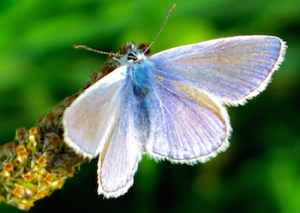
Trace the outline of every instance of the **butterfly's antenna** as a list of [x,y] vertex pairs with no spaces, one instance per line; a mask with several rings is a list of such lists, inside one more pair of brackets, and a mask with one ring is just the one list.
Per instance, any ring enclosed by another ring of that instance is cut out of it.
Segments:
[[107,55],[110,56],[121,57],[125,56],[123,54],[115,53],[108,52],[104,51],[97,50],[86,46],[84,45],[74,45],[74,48],[79,49],[83,49],[89,51],[95,52],[95,53]]
[[166,17],[164,22],[160,30],[155,37],[148,47],[144,52],[145,53],[147,52],[150,47],[151,47],[158,37],[162,31],[172,11],[176,5],[177,4],[173,4],[169,10]]

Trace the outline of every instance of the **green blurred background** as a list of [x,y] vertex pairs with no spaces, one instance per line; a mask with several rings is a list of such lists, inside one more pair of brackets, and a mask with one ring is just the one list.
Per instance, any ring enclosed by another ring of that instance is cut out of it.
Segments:
[[[116,0],[112,1],[96,0],[1,0],[0,7],[0,145],[13,140],[16,128],[22,127],[31,128],[40,116],[47,112],[62,99],[78,91],[91,73],[99,70],[107,57],[80,50],[73,49],[73,44],[84,44],[101,50],[117,52],[119,46],[128,41],[143,42],[151,42],[160,28],[169,8],[173,3],[177,4],[164,30],[151,49],[152,53],[158,52],[168,48],[227,36],[257,34],[276,35],[287,41],[288,47],[286,59],[278,72],[274,74],[272,83],[268,86],[267,90],[244,106],[236,108],[228,108],[233,129],[230,148],[207,163],[193,166],[181,165],[174,165],[168,162],[156,163],[145,155],[135,176],[135,182],[127,194],[117,199],[104,199],[96,194],[96,160],[81,166],[81,171],[66,182],[63,188],[54,192],[51,196],[36,202],[30,212],[145,212],[203,212],[207,213],[252,212],[284,212],[289,213],[300,212],[300,114],[299,110],[300,68],[300,0],[163,0],[127,0]],[[0,202],[0,213],[22,211]]]

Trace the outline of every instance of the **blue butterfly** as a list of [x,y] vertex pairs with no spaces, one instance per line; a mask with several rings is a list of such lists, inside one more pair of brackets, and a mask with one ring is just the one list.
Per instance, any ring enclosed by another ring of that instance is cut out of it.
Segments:
[[99,155],[98,168],[98,193],[108,197],[117,197],[127,192],[129,188],[133,183],[133,178],[143,154],[147,154],[157,160],[168,160],[174,163],[194,164],[200,162],[205,162],[219,153],[226,150],[229,145],[228,139],[231,132],[231,128],[227,111],[223,104],[236,106],[245,104],[250,99],[262,92],[270,81],[272,74],[280,67],[286,48],[285,42],[278,37],[270,36],[255,35],[253,36],[238,36],[207,41],[173,48],[148,56],[149,48],[143,44],[139,45],[129,43],[122,47],[121,54],[111,59],[117,68],[86,89],[66,110],[63,117],[64,133],[65,142],[85,157],[93,158]]

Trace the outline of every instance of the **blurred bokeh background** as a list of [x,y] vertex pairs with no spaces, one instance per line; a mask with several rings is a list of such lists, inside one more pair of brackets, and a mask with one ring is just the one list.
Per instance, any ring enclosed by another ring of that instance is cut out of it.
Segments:
[[[300,4],[299,0],[154,0],[143,1],[139,0],[48,0],[44,1],[32,0],[1,0],[0,7],[0,146],[13,140],[16,128],[22,127],[31,128],[40,116],[50,111],[51,107],[64,98],[78,91],[92,72],[99,71],[107,56],[73,49],[73,44],[84,44],[101,50],[117,52],[119,46],[128,41],[143,42],[151,42],[160,28],[169,8],[173,3],[177,4],[164,30],[151,49],[152,53],[176,46],[222,37],[257,34],[276,35],[287,41],[288,47],[286,58],[279,71],[274,74],[272,82],[264,92],[244,106],[228,108],[233,129],[230,148],[207,163],[193,166],[181,165],[174,165],[168,162],[154,162],[145,155],[135,176],[135,183],[128,193],[117,199],[104,199],[96,194],[96,159],[81,166],[80,172],[66,182],[63,188],[54,192],[51,196],[36,202],[30,212],[74,212],[203,212],[207,213],[252,212],[284,212],[289,213],[300,212],[300,85]],[[16,208],[0,203],[0,213],[22,212]]]

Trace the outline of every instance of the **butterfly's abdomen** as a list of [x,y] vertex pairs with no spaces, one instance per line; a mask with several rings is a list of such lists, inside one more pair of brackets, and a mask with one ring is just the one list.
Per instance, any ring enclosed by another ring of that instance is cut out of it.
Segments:
[[145,60],[128,68],[128,79],[131,84],[132,90],[132,97],[136,107],[134,108],[138,111],[135,112],[138,118],[135,122],[137,127],[139,127],[139,140],[144,146],[149,136],[150,121],[149,119],[148,106],[149,104],[147,100],[147,96],[151,86],[154,82],[155,78],[153,78],[152,72],[154,68],[153,63],[147,60]]

